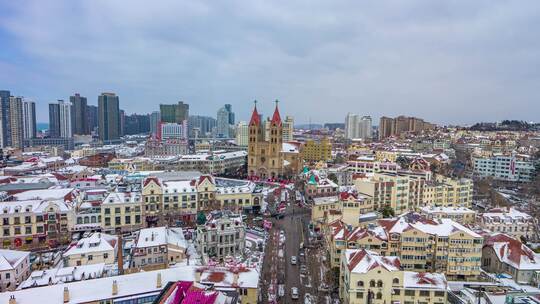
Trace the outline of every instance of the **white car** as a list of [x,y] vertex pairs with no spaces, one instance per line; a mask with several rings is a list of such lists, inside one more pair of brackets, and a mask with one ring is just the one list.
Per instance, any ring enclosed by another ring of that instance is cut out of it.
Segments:
[[291,256],[291,263],[292,265],[296,265],[297,263],[297,257],[295,256]]
[[291,298],[294,300],[300,299],[299,298],[298,288],[294,287],[292,287],[291,290]]

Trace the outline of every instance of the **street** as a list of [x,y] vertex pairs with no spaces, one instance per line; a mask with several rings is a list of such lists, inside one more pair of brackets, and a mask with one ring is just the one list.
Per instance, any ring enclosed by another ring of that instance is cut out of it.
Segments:
[[[282,219],[272,219],[273,226],[269,233],[269,238],[266,249],[266,257],[262,272],[262,283],[261,287],[262,303],[284,303],[289,303],[296,301],[303,304],[305,295],[309,294],[313,300],[312,303],[326,303],[325,292],[320,287],[326,285],[321,283],[327,276],[323,260],[325,255],[320,248],[310,248],[308,233],[308,226],[310,218],[310,209],[299,207],[291,200]],[[291,297],[291,291],[293,287],[298,288],[299,299],[294,301]],[[297,259],[296,265],[291,264],[291,259],[295,255]],[[304,264],[305,272],[301,273],[300,269]],[[300,249],[302,243],[306,248]]]

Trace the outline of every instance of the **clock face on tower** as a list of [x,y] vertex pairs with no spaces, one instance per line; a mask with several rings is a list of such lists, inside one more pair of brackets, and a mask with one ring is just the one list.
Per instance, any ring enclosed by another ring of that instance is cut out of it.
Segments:
[[264,158],[266,157],[261,157],[261,162],[264,163],[266,159]]

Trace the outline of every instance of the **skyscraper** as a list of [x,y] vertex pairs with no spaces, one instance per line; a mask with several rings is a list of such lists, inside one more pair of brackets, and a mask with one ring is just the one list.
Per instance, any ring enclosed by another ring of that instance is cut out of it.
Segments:
[[90,134],[89,130],[87,116],[87,98],[79,95],[77,92],[74,96],[70,96],[70,100],[72,112],[71,114],[73,134],[81,135]]
[[150,132],[153,137],[155,137],[158,135],[158,131],[159,125],[161,118],[160,112],[159,111],[155,111],[150,114]]
[[67,102],[63,100],[59,100],[58,102],[59,108],[59,115],[60,133],[60,137],[65,138],[70,138],[73,136],[72,129],[72,121],[71,114],[72,112],[71,107],[71,103]]
[[27,100],[23,100],[22,104],[23,110],[23,138],[27,139],[36,138],[36,119],[35,106],[35,102]]
[[186,120],[188,120],[189,114],[189,105],[179,100],[178,104],[160,104],[161,120],[162,122],[173,123],[182,123]]
[[134,114],[129,115],[125,115],[124,135],[144,134],[148,134],[150,131],[150,115],[146,114],[144,115]]
[[230,104],[225,104],[225,108],[228,112],[229,114],[229,123],[230,125],[234,125],[235,123],[235,114],[236,113],[232,112],[232,105]]
[[10,113],[11,135],[11,147],[18,149],[23,148],[23,106],[22,97],[16,97],[10,96]]
[[230,122],[229,112],[225,106],[221,108],[220,108],[217,113],[217,132],[216,136],[220,138],[228,138],[230,134],[229,133],[229,125],[230,127],[229,120]]
[[11,139],[10,116],[10,91],[4,90],[0,90],[0,106],[1,110],[0,117],[0,147],[6,147],[11,145]]
[[60,113],[59,104],[57,103],[50,103],[49,106],[49,137],[54,138],[59,138],[60,136]]
[[90,134],[97,129],[98,125],[98,107],[93,105],[88,105],[86,109],[87,118],[88,134]]
[[113,93],[102,93],[98,98],[98,124],[99,138],[104,141],[116,140],[120,138],[121,131],[120,130],[120,119],[119,98]]

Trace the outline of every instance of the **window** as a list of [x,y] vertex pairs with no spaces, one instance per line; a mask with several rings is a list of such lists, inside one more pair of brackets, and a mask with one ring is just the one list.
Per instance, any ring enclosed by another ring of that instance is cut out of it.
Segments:
[[88,260],[90,260],[88,261],[93,260],[93,255],[88,255]]
[[108,253],[104,253],[103,258],[106,259],[108,258]]
[[364,287],[364,282],[362,281],[358,281],[357,283],[357,287]]
[[383,287],[383,283],[382,280],[378,280],[377,285],[377,287],[380,287],[378,288]]
[[376,294],[376,298],[378,299],[382,299],[382,294],[383,293],[379,292]]
[[421,290],[420,292],[420,296],[424,297],[428,297],[430,293],[430,292],[425,290]]
[[393,285],[398,285],[399,283],[399,278],[394,278],[393,281]]
[[369,287],[375,287],[376,284],[374,280],[371,280],[369,285],[371,286]]
[[364,295],[363,292],[356,292],[356,298],[361,299],[365,296]]
[[445,292],[443,291],[435,291],[434,295],[437,297],[443,297],[445,296]]
[[415,296],[415,291],[413,290],[405,290],[405,296]]
[[400,295],[400,289],[393,289],[393,294],[396,295]]

